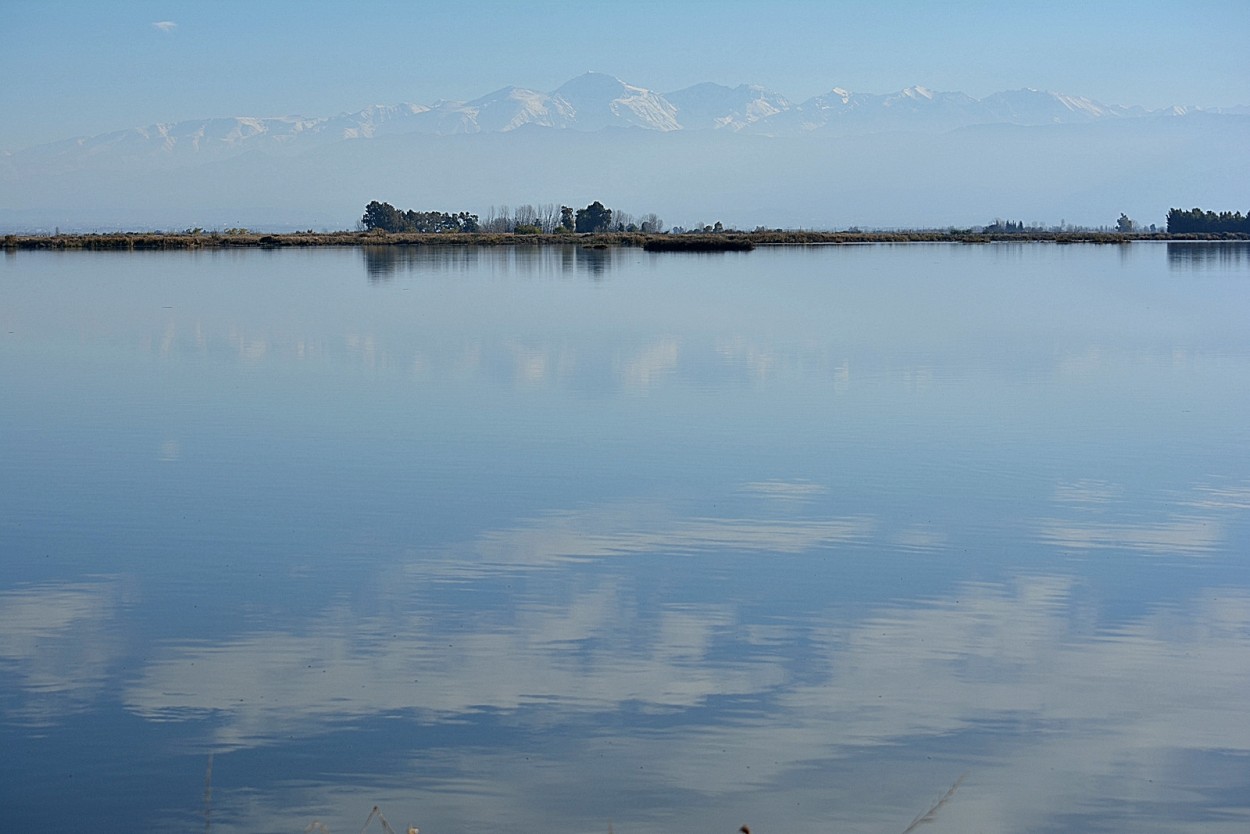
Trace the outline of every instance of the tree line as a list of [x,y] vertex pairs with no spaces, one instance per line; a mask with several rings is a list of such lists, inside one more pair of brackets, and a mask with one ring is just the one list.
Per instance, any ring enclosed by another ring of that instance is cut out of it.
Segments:
[[372,201],[366,207],[361,223],[366,230],[378,229],[389,232],[419,232],[434,233],[457,232],[477,232],[480,228],[478,217],[467,212],[451,213],[431,211],[419,212],[411,210],[401,211],[388,203]]
[[1172,207],[1167,214],[1167,233],[1233,233],[1250,234],[1250,215],[1244,215],[1240,212],[1223,212],[1217,213],[1196,208],[1187,211]]
[[451,232],[470,233],[556,234],[565,233],[630,232],[655,233],[664,231],[663,221],[654,212],[637,218],[625,212],[609,209],[597,200],[579,210],[563,205],[557,207],[552,203],[540,205],[525,204],[512,209],[507,206],[491,206],[484,219],[467,212],[452,213],[432,211],[420,212],[412,210],[402,211],[385,202],[373,201],[368,204],[360,221],[361,228],[396,233],[406,232],[445,233]]

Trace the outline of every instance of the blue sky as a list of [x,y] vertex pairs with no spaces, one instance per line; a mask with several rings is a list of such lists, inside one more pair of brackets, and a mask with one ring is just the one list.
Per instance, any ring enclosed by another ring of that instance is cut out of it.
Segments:
[[332,115],[373,104],[473,98],[510,84],[548,90],[592,68],[664,93],[703,81],[762,84],[798,102],[836,86],[863,92],[890,92],[912,84],[976,95],[1028,86],[1088,96],[1111,104],[1250,105],[1250,5],[1246,0],[1142,0],[910,2],[755,2],[686,0],[615,2],[384,2],[359,3],[273,0],[176,2],[57,2],[53,0],[3,0],[3,47],[0,51],[0,148],[8,149],[146,124],[212,116]]

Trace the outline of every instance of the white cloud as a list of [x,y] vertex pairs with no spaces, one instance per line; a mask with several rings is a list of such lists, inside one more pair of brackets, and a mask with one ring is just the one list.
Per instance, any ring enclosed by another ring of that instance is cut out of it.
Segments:
[[178,26],[175,22],[166,20],[164,21],[153,22],[151,26],[159,31],[168,33],[173,31]]

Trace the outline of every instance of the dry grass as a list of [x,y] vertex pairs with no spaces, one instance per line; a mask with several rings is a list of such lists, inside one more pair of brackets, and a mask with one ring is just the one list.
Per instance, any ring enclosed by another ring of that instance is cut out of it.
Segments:
[[1250,234],[1196,234],[1170,235],[1165,233],[1063,232],[1031,231],[1022,233],[984,234],[961,230],[918,230],[891,232],[820,232],[775,230],[715,235],[653,235],[632,233],[526,235],[481,233],[421,233],[347,232],[263,234],[248,232],[64,234],[52,235],[5,235],[0,245],[6,250],[75,250],[102,251],[184,250],[253,248],[392,246],[533,246],[578,244],[595,248],[617,246],[660,248],[667,250],[697,250],[702,247],[747,249],[759,245],[794,245],[939,242],[976,244],[993,242],[1126,244],[1136,241],[1163,240],[1250,240]]
[[205,776],[204,805],[205,834],[209,834],[211,830],[212,781],[213,754],[209,752]]
[[[933,822],[942,808],[952,800],[968,773],[960,775],[945,793],[931,806],[915,818],[900,834],[912,834],[923,825]],[[361,830],[361,834],[365,834],[376,819],[385,834],[395,834],[394,830],[381,812],[380,806],[374,805]],[[317,819],[305,828],[305,834],[330,834],[329,829]],[[208,770],[206,777],[206,831],[208,820],[208,803],[211,796],[211,778],[212,758],[210,754]],[[750,826],[744,823],[738,830],[738,834],[752,834]],[[419,834],[419,828],[409,825],[406,834]],[[608,822],[608,834],[614,834],[613,824]]]
[[678,235],[653,236],[644,242],[643,247],[648,252],[701,252],[750,251],[756,247],[748,235],[702,235],[696,236]]
[[921,826],[934,820],[937,814],[953,797],[967,774],[960,774],[960,776],[940,799],[925,812],[914,819],[901,834],[911,834]]
[[[393,829],[382,813],[379,806],[374,805],[361,830],[361,834],[365,834],[376,818],[385,834],[396,834]],[[314,820],[305,830],[305,834],[330,834],[329,829],[318,820]],[[414,826],[409,826],[406,834],[419,834],[419,829]]]

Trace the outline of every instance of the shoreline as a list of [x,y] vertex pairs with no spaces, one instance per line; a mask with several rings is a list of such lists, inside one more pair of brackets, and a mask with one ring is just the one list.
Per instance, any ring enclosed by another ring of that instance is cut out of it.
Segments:
[[0,244],[6,251],[27,250],[74,250],[97,251],[178,250],[249,248],[408,246],[523,246],[646,247],[649,242],[684,242],[684,248],[707,251],[748,249],[753,246],[912,243],[951,243],[970,244],[1005,243],[1104,244],[1122,245],[1137,242],[1250,242],[1250,235],[1233,233],[1211,234],[1128,233],[1091,231],[1057,232],[977,233],[962,231],[838,232],[770,231],[705,234],[659,234],[617,233],[569,234],[460,233],[300,232],[274,234],[209,232],[189,233],[131,232],[45,235],[5,235]]

